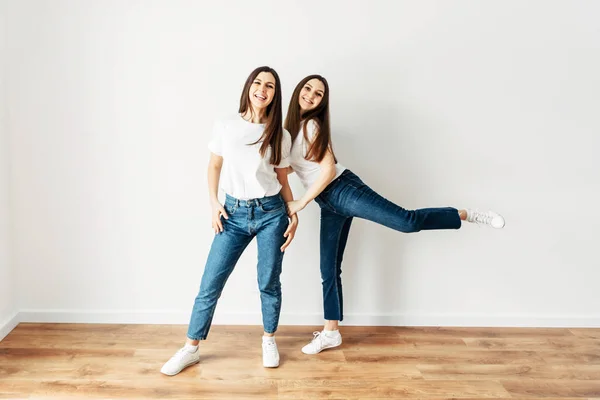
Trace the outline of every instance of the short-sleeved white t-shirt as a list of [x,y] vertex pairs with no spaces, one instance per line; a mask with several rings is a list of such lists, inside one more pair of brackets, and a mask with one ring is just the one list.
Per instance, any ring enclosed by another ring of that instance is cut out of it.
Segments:
[[279,193],[282,187],[277,178],[274,168],[285,168],[290,165],[291,143],[291,135],[284,128],[282,142],[282,156],[280,164],[276,166],[270,165],[271,149],[270,147],[262,158],[259,151],[261,143],[251,145],[259,140],[264,132],[265,124],[255,124],[245,120],[238,114],[232,117],[216,121],[213,129],[212,138],[208,146],[211,152],[224,158],[220,179],[220,186],[227,194],[241,200],[246,200],[275,195]]
[[[321,171],[321,168],[318,162],[306,160],[305,157],[308,151],[309,146],[316,132],[317,124],[312,120],[308,121],[306,129],[309,142],[305,141],[303,129],[302,130],[303,122],[301,125],[300,131],[295,139],[292,147],[290,163],[292,167],[298,176],[304,187],[308,189],[318,178]],[[336,175],[334,179],[339,177],[343,173],[346,168],[338,163],[336,166]]]

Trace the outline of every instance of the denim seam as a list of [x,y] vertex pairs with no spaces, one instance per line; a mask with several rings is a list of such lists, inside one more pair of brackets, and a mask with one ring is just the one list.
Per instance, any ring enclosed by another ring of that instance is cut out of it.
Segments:
[[326,198],[322,198],[322,200],[333,212],[337,214],[337,210],[333,206]]
[[[216,304],[212,311],[209,319],[208,320],[208,325],[202,333],[201,336],[202,337],[206,338],[208,334],[208,331],[212,325],[213,317],[214,319],[214,314],[216,310]],[[201,340],[205,340],[203,339],[198,339]],[[217,298],[217,302],[218,300],[219,298]],[[218,296],[220,297],[220,295]]]
[[264,209],[262,205],[259,206],[261,211],[265,213],[273,213],[280,212],[280,211],[285,209],[285,204],[283,204],[283,205],[276,209],[268,211]]
[[341,312],[341,306],[339,296],[339,291],[337,275],[338,271],[338,258],[340,241],[342,232],[343,232],[343,223],[342,225],[342,229],[339,230],[338,235],[336,242],[335,253],[335,274],[334,279],[336,294],[336,298],[338,306],[338,320],[341,320],[342,317]]

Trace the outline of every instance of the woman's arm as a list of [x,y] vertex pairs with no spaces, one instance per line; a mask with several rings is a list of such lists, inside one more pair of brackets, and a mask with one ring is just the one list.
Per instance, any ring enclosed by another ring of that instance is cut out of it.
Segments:
[[216,234],[217,234],[223,231],[223,226],[221,220],[221,216],[228,220],[228,216],[224,208],[220,203],[218,199],[218,189],[220,177],[223,161],[223,157],[217,155],[213,153],[211,153],[208,169],[208,183],[209,195],[212,211],[212,227]]
[[336,175],[335,159],[331,151],[328,151],[319,164],[321,171],[318,178],[308,189],[304,195],[300,200],[292,201],[288,202],[288,214],[291,216],[302,210],[328,186]]
[[[276,175],[279,181],[282,186],[280,193],[283,199],[287,204],[293,201],[293,194],[290,187],[288,179],[288,168],[275,168]],[[296,230],[298,225],[298,219],[297,215],[290,216],[290,223],[284,235],[287,239],[283,246],[281,248],[282,253],[290,245],[295,235]]]

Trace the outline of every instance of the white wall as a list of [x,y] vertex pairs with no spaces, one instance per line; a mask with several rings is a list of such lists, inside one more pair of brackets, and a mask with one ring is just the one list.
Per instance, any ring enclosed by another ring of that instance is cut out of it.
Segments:
[[[267,64],[277,69],[282,79],[286,105],[294,85],[307,74],[321,73],[330,80],[334,140],[339,159],[382,194],[408,208],[444,206],[491,208],[504,214],[508,224],[502,232],[470,225],[459,231],[400,234],[364,221],[355,221],[348,245],[343,274],[348,324],[600,326],[599,261],[596,248],[600,218],[599,140],[600,62],[599,2],[589,1],[405,1],[401,2],[327,1],[279,2],[111,1],[94,2],[13,0],[9,14],[9,102],[11,107],[14,255],[22,320],[47,321],[170,322],[187,323],[212,237],[205,176],[210,126],[216,117],[236,112],[243,81],[254,67]],[[321,323],[321,293],[318,266],[318,207],[314,204],[302,212],[298,238],[285,257],[283,323]],[[215,322],[260,323],[254,246],[243,256],[220,301]]]
[[10,256],[9,187],[9,156],[8,145],[9,141],[8,132],[6,95],[6,88],[7,84],[5,70],[6,61],[5,54],[6,31],[5,26],[5,16],[6,4],[5,0],[0,0],[0,341],[13,329],[17,322],[15,298],[13,289],[15,282]]

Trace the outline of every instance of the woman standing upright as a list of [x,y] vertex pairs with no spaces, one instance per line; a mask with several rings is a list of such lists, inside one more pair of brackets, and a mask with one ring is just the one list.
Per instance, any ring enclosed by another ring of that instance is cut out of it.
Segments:
[[[215,235],[207,260],[198,294],[194,302],[185,345],[162,367],[161,372],[167,375],[175,375],[185,368],[200,361],[199,341],[207,338],[217,303],[226,282],[245,248],[256,236],[258,247],[258,280],[262,309],[264,334],[262,341],[264,367],[278,367],[279,355],[274,336],[278,326],[281,306],[281,288],[280,277],[284,251],[293,239],[298,221],[297,217],[288,218],[285,202],[293,200],[287,179],[291,144],[290,134],[282,128],[281,87],[278,75],[271,67],[260,67],[253,71],[246,81],[240,100],[239,114],[216,122],[209,147],[211,154],[208,170],[208,181],[212,210],[212,225]],[[218,199],[219,182],[226,195],[225,205],[221,205]]]

